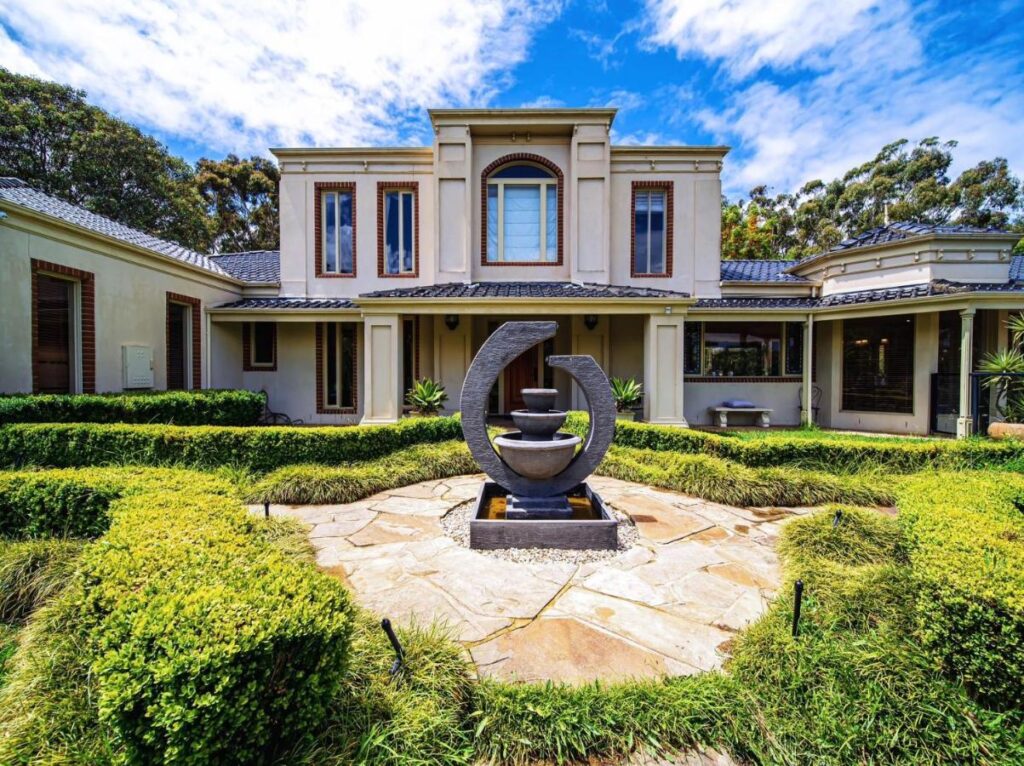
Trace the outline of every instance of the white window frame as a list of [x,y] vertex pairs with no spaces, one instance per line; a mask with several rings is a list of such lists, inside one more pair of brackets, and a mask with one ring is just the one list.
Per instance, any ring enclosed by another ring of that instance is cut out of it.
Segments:
[[[384,189],[384,199],[383,223],[384,229],[384,274],[390,276],[412,274],[416,273],[418,256],[415,239],[417,209],[415,191],[411,189]],[[387,252],[388,212],[387,199],[392,193],[398,196],[398,232],[399,248],[407,235],[409,239],[409,248],[412,253],[411,268],[407,269],[403,267],[402,251],[399,249],[398,272],[388,272]],[[412,222],[412,231],[405,233],[404,228],[404,219],[402,215],[402,203],[405,196],[411,198]]]
[[[322,373],[324,382],[323,391],[324,400],[323,405],[325,409],[347,412],[356,410],[358,401],[358,367],[350,372],[353,374],[353,405],[348,405],[341,403],[344,376],[343,329],[346,325],[354,325],[354,359],[353,364],[358,365],[359,343],[359,327],[358,323],[337,321],[324,323],[323,338],[324,347],[323,352]],[[336,397],[333,403],[330,398],[328,382],[329,364],[328,360],[329,352],[328,325],[335,325],[334,351],[336,355],[335,386]]]
[[258,324],[267,324],[274,328],[270,331],[276,336],[277,328],[275,323],[271,322],[260,322],[252,321],[249,327],[249,363],[251,367],[265,369],[274,367],[276,364],[276,337],[273,338],[274,341],[271,347],[271,360],[268,362],[259,362],[256,358],[256,328]]
[[[635,193],[633,214],[634,226],[637,212],[637,202],[642,195],[647,198],[648,208],[647,206],[646,222],[647,268],[643,270],[638,269],[639,247],[639,242],[634,242],[634,255],[633,272],[638,275],[651,276],[667,276],[668,272],[667,254],[668,234],[668,190],[659,188],[637,189]],[[653,195],[660,195],[662,199],[663,230],[662,234],[661,251],[662,268],[659,272],[651,270],[651,205],[650,200]]]
[[[346,276],[354,276],[356,267],[355,260],[355,235],[356,227],[354,213],[355,191],[350,189],[325,189],[320,192],[321,236],[321,272],[325,274],[334,274]],[[352,246],[353,254],[351,271],[342,271],[342,265],[340,211],[340,198],[343,194],[350,196],[350,207],[353,211],[352,230]],[[334,252],[335,266],[333,270],[328,268],[328,247],[327,234],[328,230],[327,211],[327,199],[332,196],[336,198],[335,202],[334,221],[337,233]]]
[[[547,209],[548,187],[555,187],[555,203],[557,207],[557,193],[558,180],[554,177],[548,178],[488,178],[487,184],[488,200],[490,187],[494,185],[498,189],[497,202],[497,252],[492,260],[490,250],[488,250],[487,262],[518,264],[556,264],[558,259],[557,250],[557,229],[555,233],[555,258],[550,260],[546,256],[548,251],[547,242]],[[528,186],[537,186],[540,190],[540,259],[527,261],[506,261],[504,257],[504,188],[509,185]],[[510,165],[505,165],[496,172],[507,169]],[[561,224],[556,215],[556,227]],[[486,230],[488,220],[482,222]],[[542,168],[545,172],[549,172],[546,168]]]

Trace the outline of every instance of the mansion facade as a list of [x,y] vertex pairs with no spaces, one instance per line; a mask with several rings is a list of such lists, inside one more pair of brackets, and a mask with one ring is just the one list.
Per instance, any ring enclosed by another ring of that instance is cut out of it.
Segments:
[[721,170],[729,149],[716,146],[633,147],[610,144],[614,109],[431,110],[434,145],[422,148],[293,148],[272,150],[280,165],[280,250],[208,255],[159,240],[39,192],[17,179],[0,179],[0,392],[107,390],[217,387],[266,390],[271,409],[311,424],[391,423],[403,416],[405,393],[416,378],[429,377],[444,383],[454,410],[469,363],[487,336],[505,320],[556,319],[558,335],[510,364],[491,395],[490,411],[501,415],[521,406],[520,388],[542,385],[560,388],[563,408],[586,405],[572,382],[543,363],[549,354],[591,354],[610,376],[636,378],[644,387],[642,418],[658,424],[712,425],[715,406],[741,399],[772,411],[772,424],[796,425],[809,419],[826,428],[918,434],[969,432],[981,406],[971,374],[984,354],[1008,346],[1007,316],[1024,308],[1024,259],[1011,253],[1019,236],[992,230],[895,222],[800,261],[721,261]]

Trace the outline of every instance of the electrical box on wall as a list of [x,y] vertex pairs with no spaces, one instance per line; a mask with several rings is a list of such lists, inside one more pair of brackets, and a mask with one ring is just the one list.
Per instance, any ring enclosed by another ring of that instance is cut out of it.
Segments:
[[132,389],[152,388],[154,384],[152,348],[145,345],[122,345],[123,369],[123,389]]

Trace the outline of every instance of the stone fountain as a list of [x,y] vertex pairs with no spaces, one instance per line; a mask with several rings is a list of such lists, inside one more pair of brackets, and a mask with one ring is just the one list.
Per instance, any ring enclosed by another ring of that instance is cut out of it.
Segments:
[[591,424],[585,439],[560,430],[568,414],[555,408],[557,389],[528,388],[521,391],[526,408],[510,413],[518,430],[497,436],[492,444],[486,425],[487,396],[504,368],[521,354],[556,334],[556,322],[507,322],[491,335],[480,349],[468,371],[461,396],[463,431],[471,453],[491,479],[482,486],[470,528],[470,546],[476,548],[537,548],[614,549],[617,545],[617,523],[585,481],[610,447],[615,425],[615,407],[607,377],[591,356],[548,356],[546,363],[568,373],[585,393]]

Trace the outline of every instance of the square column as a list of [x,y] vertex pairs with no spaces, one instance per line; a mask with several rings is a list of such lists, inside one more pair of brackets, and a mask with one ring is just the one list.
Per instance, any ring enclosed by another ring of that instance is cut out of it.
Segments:
[[684,319],[683,315],[663,314],[650,314],[645,322],[644,345],[644,416],[650,423],[688,426],[684,413],[683,377],[684,361]]
[[[609,370],[609,321],[607,315],[595,315],[597,322],[592,329],[587,327],[585,323],[585,315],[573,315],[571,320],[572,338],[571,354],[576,355],[590,355],[607,374]],[[587,405],[586,398],[579,386],[574,381],[572,387],[571,408],[578,410],[586,409]]]
[[814,324],[813,315],[809,314],[804,325],[803,350],[802,391],[803,396],[801,404],[801,423],[806,426],[814,425],[813,396],[813,355],[814,351],[813,342]]
[[401,416],[403,393],[401,389],[402,374],[401,333],[400,316],[395,315],[367,315],[364,320],[364,399],[362,424],[396,423]]
[[975,309],[971,307],[960,312],[961,320],[959,388],[959,416],[957,420],[957,438],[965,438],[971,435],[973,424],[971,413],[971,382],[970,375],[973,364],[973,331]]

